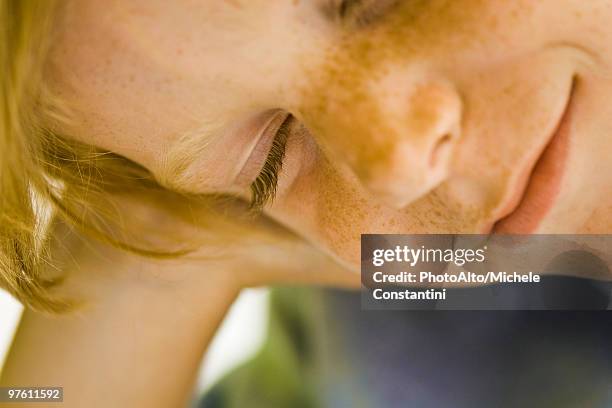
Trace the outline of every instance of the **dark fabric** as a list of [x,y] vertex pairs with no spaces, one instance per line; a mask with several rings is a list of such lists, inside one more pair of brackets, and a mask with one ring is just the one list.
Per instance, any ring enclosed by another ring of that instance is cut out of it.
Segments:
[[[268,341],[260,353],[251,361],[229,375],[207,394],[199,406],[209,408],[297,408],[324,407],[331,408],[358,407],[477,408],[481,407],[596,408],[612,408],[612,316],[609,312],[511,311],[362,311],[359,292],[286,288],[274,290]],[[572,281],[551,279],[543,290],[550,294],[567,292]],[[599,306],[606,303],[597,285],[581,285],[582,299],[591,288]]]

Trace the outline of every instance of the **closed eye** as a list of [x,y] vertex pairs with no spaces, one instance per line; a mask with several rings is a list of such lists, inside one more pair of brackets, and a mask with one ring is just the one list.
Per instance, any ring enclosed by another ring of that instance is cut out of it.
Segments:
[[258,176],[250,185],[251,195],[251,199],[249,208],[254,211],[259,212],[275,198],[278,182],[279,174],[282,168],[287,143],[291,130],[291,126],[294,119],[292,115],[288,115],[279,128],[275,136],[265,162]]

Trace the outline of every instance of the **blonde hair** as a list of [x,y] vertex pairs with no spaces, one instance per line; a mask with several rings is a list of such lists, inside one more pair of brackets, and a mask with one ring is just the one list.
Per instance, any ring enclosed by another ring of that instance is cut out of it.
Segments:
[[[69,114],[45,86],[43,69],[51,38],[53,21],[58,4],[55,0],[0,0],[0,284],[26,306],[40,310],[55,312],[64,310],[71,305],[65,300],[52,297],[49,290],[57,281],[46,278],[45,269],[50,261],[49,240],[45,228],[50,213],[97,238],[121,248],[143,255],[164,258],[180,256],[189,252],[189,247],[168,250],[148,245],[138,246],[128,244],[129,240],[115,234],[116,228],[109,226],[120,212],[115,208],[111,198],[115,193],[140,191],[176,194],[174,205],[183,194],[166,192],[148,170],[118,155],[76,142],[57,133],[55,124],[69,120]],[[198,225],[203,226],[207,222],[199,218]],[[209,217],[216,222],[221,222],[219,217]],[[179,212],[189,213],[182,207]]]

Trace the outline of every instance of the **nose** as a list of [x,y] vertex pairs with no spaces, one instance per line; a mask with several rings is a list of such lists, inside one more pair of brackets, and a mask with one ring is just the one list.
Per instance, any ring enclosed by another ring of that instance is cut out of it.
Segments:
[[457,92],[448,82],[440,80],[430,80],[401,87],[402,81],[387,75],[374,88],[372,92],[381,110],[378,120],[383,121],[388,129],[386,134],[371,135],[370,148],[378,158],[369,161],[366,157],[353,163],[354,170],[364,185],[381,199],[394,206],[402,207],[426,194],[445,180],[449,173],[453,150],[459,136],[461,115],[461,100]]
[[388,71],[376,80],[370,80],[357,92],[352,92],[353,98],[330,102],[335,108],[325,110],[327,114],[336,116],[334,120],[323,122],[330,126],[323,130],[322,144],[327,144],[332,152],[349,166],[365,188],[391,206],[402,207],[421,197],[443,182],[449,173],[453,150],[459,136],[462,105],[460,96],[450,82],[440,79],[415,79],[404,71],[399,70],[395,73]]

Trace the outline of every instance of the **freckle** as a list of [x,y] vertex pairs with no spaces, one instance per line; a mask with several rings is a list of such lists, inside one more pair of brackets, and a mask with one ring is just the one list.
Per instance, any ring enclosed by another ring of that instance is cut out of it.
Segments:
[[239,0],[225,0],[225,4],[226,3],[231,6],[235,8],[242,8],[242,5]]

